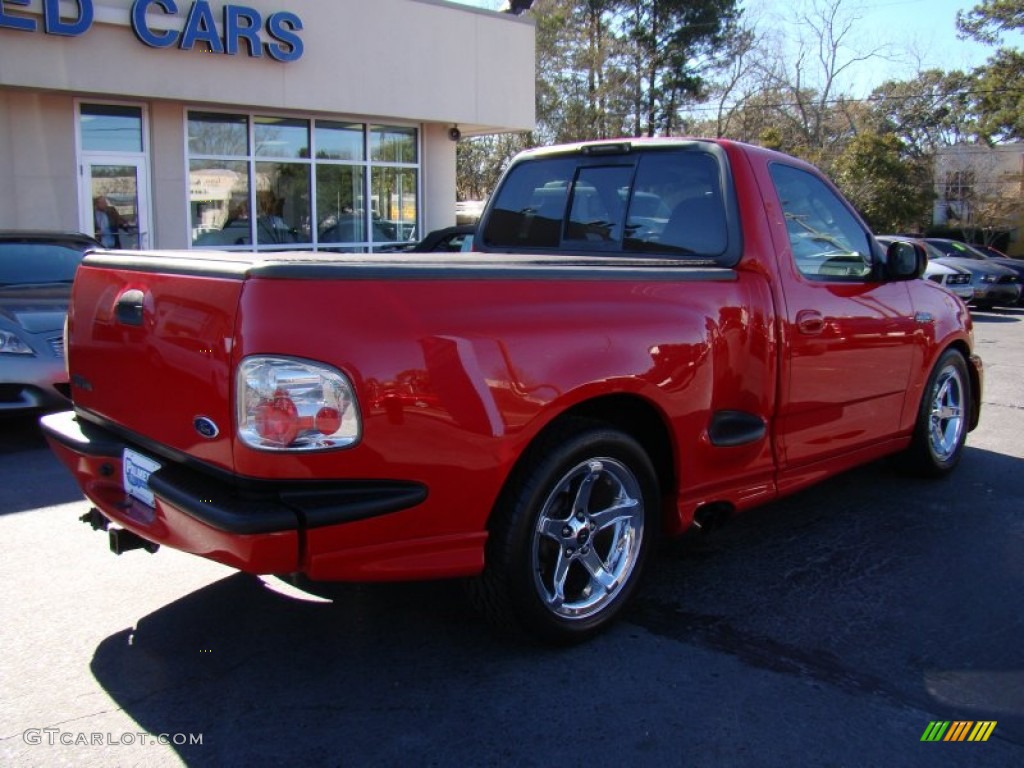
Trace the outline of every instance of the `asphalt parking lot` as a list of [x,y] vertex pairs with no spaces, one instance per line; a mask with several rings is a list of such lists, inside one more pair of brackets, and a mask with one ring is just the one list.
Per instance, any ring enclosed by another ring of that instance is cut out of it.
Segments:
[[[0,650],[0,764],[7,765],[475,765],[899,766],[1024,766],[1024,309],[976,314],[977,347],[987,366],[982,420],[954,477],[935,482],[904,478],[883,462],[845,474],[804,493],[748,513],[711,535],[686,537],[662,548],[639,603],[608,633],[580,648],[557,650],[527,646],[494,633],[469,610],[458,584],[324,585],[307,592],[174,552],[110,554],[104,537],[76,520],[88,507],[27,418],[0,422]],[[922,736],[934,721],[996,723],[985,742],[922,742]]]

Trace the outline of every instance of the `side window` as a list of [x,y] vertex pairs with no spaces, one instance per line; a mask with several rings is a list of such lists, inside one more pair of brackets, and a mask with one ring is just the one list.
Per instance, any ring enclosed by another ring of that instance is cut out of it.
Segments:
[[815,280],[864,280],[873,274],[872,251],[868,234],[839,197],[819,178],[803,170],[780,164],[772,164],[771,173],[784,214],[794,259],[797,267],[803,275]]
[[640,161],[626,218],[624,247],[628,250],[702,256],[718,256],[726,250],[728,243],[727,216],[721,184],[720,167],[715,157],[705,152],[686,151],[682,152],[652,152],[643,156]]

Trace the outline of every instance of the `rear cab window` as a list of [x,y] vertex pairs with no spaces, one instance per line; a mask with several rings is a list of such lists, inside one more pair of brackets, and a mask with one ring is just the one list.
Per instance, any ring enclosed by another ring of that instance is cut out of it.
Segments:
[[481,229],[479,248],[484,251],[518,253],[529,252],[627,256],[657,255],[696,263],[734,266],[740,256],[740,239],[735,200],[724,154],[717,145],[695,142],[691,145],[587,153],[587,148],[570,153],[529,155],[512,166],[503,179]]

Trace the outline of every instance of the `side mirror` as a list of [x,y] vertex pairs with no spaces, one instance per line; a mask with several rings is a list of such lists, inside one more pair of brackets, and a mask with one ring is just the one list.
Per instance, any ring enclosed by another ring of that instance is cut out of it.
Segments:
[[895,281],[901,281],[917,279],[923,275],[927,265],[927,253],[922,245],[908,241],[893,241],[886,250],[886,264],[885,273],[888,279]]

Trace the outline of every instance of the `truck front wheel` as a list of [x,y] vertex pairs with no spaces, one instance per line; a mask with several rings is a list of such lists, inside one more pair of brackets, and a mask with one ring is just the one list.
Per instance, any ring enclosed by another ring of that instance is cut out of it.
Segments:
[[930,476],[941,476],[951,471],[958,463],[962,454],[971,414],[970,380],[965,360],[959,352],[951,349],[944,352],[930,374],[919,410],[912,443],[905,456],[908,467],[919,474]]
[[492,520],[485,571],[472,589],[480,606],[501,624],[512,624],[550,641],[565,643],[582,641],[604,628],[618,613],[635,590],[642,573],[658,523],[658,485],[653,467],[641,444],[623,432],[590,422],[573,421],[552,432],[530,451],[497,504]]

